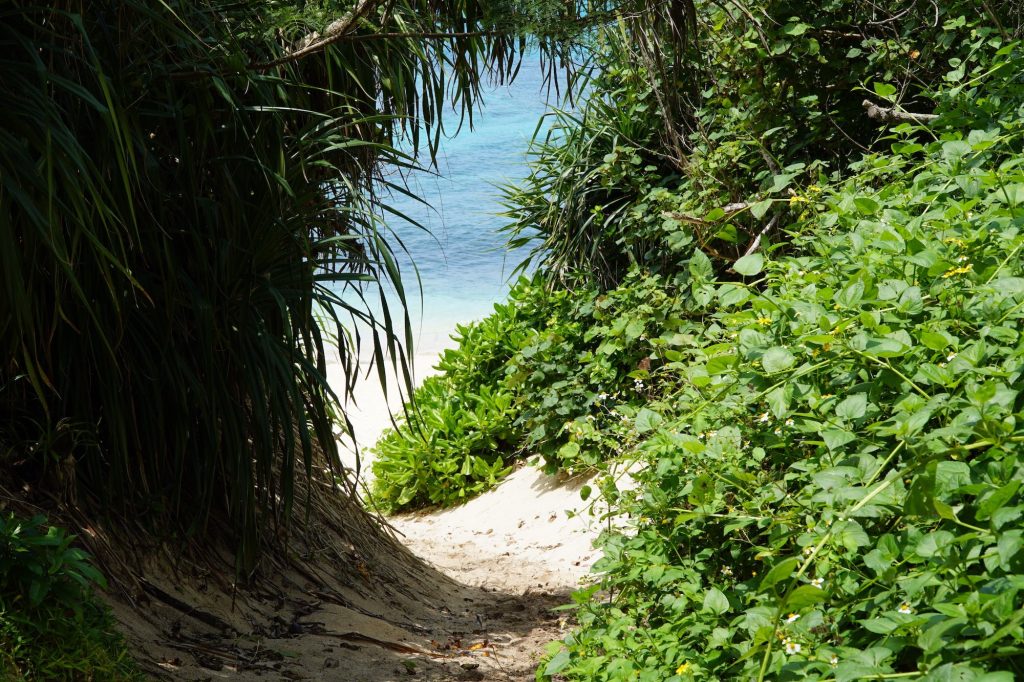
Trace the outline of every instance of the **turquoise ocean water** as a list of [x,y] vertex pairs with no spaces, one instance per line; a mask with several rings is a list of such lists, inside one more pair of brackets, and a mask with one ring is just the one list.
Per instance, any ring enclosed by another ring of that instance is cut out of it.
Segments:
[[[498,231],[508,221],[495,215],[502,210],[498,185],[519,180],[527,175],[527,153],[532,137],[547,108],[547,92],[537,60],[525,61],[517,78],[511,85],[488,88],[483,97],[484,109],[475,116],[472,130],[466,123],[452,138],[442,140],[436,172],[414,172],[406,180],[411,191],[424,199],[427,205],[397,194],[387,200],[397,209],[426,227],[427,232],[397,217],[389,217],[389,226],[402,241],[407,251],[398,254],[415,334],[416,354],[433,354],[447,344],[448,336],[458,323],[484,318],[507,293],[512,271],[526,254],[505,251],[505,236]],[[420,278],[418,289],[413,261]],[[448,118],[455,125],[457,114]]]

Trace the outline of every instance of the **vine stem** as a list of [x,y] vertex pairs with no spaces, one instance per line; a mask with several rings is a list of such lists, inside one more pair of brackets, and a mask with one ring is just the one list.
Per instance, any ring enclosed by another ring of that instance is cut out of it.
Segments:
[[[833,536],[836,522],[833,522],[830,528],[823,537],[819,540],[791,580],[790,585],[782,599],[780,600],[774,620],[773,630],[766,647],[758,677],[758,682],[764,682],[780,621],[786,601],[795,588],[798,580],[804,575],[816,557]],[[849,509],[838,519],[838,523],[844,523],[852,516],[891,485],[893,481],[901,478],[907,472],[901,472],[897,475],[890,477],[880,482],[874,489]],[[900,441],[879,466],[865,484],[869,485],[877,479],[902,448],[906,445],[906,441]]]

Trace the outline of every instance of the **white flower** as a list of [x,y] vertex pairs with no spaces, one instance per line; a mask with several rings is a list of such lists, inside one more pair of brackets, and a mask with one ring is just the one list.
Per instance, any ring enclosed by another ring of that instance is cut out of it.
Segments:
[[950,362],[957,357],[957,353],[955,352],[951,352],[947,355],[946,362]]
[[776,435],[780,435],[782,434],[782,430],[781,428],[777,428],[772,432]]
[[785,651],[787,655],[791,655],[795,654],[800,653],[801,649],[801,645],[791,640],[785,640]]
[[718,431],[714,430],[710,430],[706,434],[708,438],[712,438],[716,436]]
[[794,420],[790,418],[785,420],[784,425],[788,427],[789,427],[793,426],[795,422],[794,421]]
[[830,659],[829,661],[830,665],[834,667],[838,665],[839,660],[837,655],[833,654]]
[[803,552],[804,556],[808,556],[814,553],[814,549],[812,546],[811,546],[804,547]]
[[728,576],[732,576],[733,574],[733,570],[730,566],[726,566],[722,568],[722,574]]
[[600,402],[605,402],[608,398],[608,394],[604,393],[602,393],[597,396],[597,400]]
[[796,613],[791,613],[787,616],[786,621],[788,623],[792,623],[799,619],[800,615]]
[[770,416],[769,412],[766,412],[759,416],[759,423],[766,423],[770,421]]
[[824,582],[823,578],[815,578],[810,581],[811,585],[819,589],[823,589]]
[[634,385],[636,390],[642,390],[644,387],[644,383],[643,381],[639,379],[635,379],[634,381]]
[[912,614],[913,610],[910,604],[906,602],[904,602],[898,607],[897,611],[902,614],[907,615]]

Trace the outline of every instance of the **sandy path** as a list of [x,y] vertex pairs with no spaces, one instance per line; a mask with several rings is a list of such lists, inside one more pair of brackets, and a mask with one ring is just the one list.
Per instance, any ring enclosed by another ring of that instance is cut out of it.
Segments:
[[[414,657],[403,663],[422,680],[532,680],[538,660],[548,643],[566,635],[565,614],[552,609],[570,602],[569,595],[583,583],[598,555],[592,544],[601,529],[599,519],[579,495],[586,480],[547,476],[536,467],[521,467],[494,489],[453,509],[396,516],[389,519],[400,542],[437,571],[463,586],[464,592],[438,608],[437,620],[420,624],[430,632],[429,645],[453,655],[452,661]],[[361,443],[373,443],[391,422],[390,414],[400,409],[398,386],[391,380],[387,400],[374,376],[358,382],[354,396],[357,403],[347,407]],[[437,372],[431,366],[446,344],[437,343],[417,354],[414,364],[418,381]],[[369,682],[384,682],[397,672],[376,671],[357,678]],[[364,449],[361,470],[364,484],[369,480],[369,455]],[[350,448],[343,456],[349,466],[355,460]],[[487,646],[471,651],[466,648],[486,642]]]
[[578,588],[598,555],[591,545],[602,528],[580,497],[579,491],[586,480],[547,476],[537,468],[526,466],[515,471],[496,488],[458,507],[446,510],[398,516],[390,519],[401,541],[416,554],[461,583],[512,593],[565,591]]
[[[501,485],[455,509],[391,517],[392,532],[404,548],[389,541],[369,519],[363,517],[364,530],[347,526],[322,530],[323,549],[303,550],[300,561],[279,572],[265,571],[259,583],[236,593],[231,585],[214,586],[207,568],[178,565],[171,570],[159,559],[145,571],[150,589],[129,599],[110,599],[132,649],[149,675],[169,680],[336,680],[344,682],[454,681],[458,680],[531,681],[547,643],[563,638],[569,628],[561,607],[586,578],[598,553],[591,547],[602,525],[579,496],[584,480],[559,479],[525,466],[512,473]],[[372,442],[390,422],[389,412],[400,408],[393,389],[386,401],[374,377],[357,385],[358,408],[348,407],[362,444]],[[429,375],[427,356],[418,356],[418,378]]]
[[237,596],[210,589],[202,572],[149,573],[152,590],[142,607],[114,601],[115,612],[148,673],[172,680],[334,680],[346,682],[372,682],[481,680],[499,682],[532,680],[547,643],[564,638],[569,626],[558,607],[570,602],[569,595],[584,581],[597,554],[590,544],[600,529],[579,498],[580,481],[558,481],[526,466],[511,474],[501,486],[457,508],[426,514],[407,515],[390,519],[398,539],[423,562],[384,541],[377,546],[354,546],[337,563],[314,562],[304,572],[287,571],[262,582],[260,589]]
[[[454,509],[394,517],[390,520],[404,545],[437,570],[466,586],[494,595],[493,603],[477,598],[474,633],[489,645],[469,660],[459,661],[461,670],[435,679],[533,680],[536,667],[547,643],[563,638],[568,625],[563,614],[553,609],[568,602],[571,593],[585,582],[597,554],[592,542],[600,531],[599,523],[580,498],[579,490],[586,480],[555,479],[532,467],[524,467],[511,474],[500,486]],[[472,666],[472,676],[468,678],[464,665]]]

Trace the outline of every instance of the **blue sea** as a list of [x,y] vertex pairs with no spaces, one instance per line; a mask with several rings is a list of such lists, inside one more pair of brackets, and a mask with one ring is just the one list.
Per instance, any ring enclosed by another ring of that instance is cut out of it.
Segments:
[[[528,176],[527,154],[532,138],[547,108],[549,94],[537,59],[525,61],[514,83],[486,88],[483,108],[474,116],[472,130],[467,122],[452,137],[442,140],[435,171],[415,171],[406,178],[409,189],[427,203],[421,203],[396,193],[386,201],[425,227],[426,231],[397,217],[389,217],[389,226],[407,250],[398,254],[415,334],[416,354],[435,353],[448,343],[448,336],[456,324],[484,318],[508,292],[512,272],[527,254],[505,250],[505,236],[498,230],[509,221],[496,215],[502,210],[499,186]],[[452,133],[459,117],[449,112]],[[399,176],[393,173],[389,179],[396,182]]]

